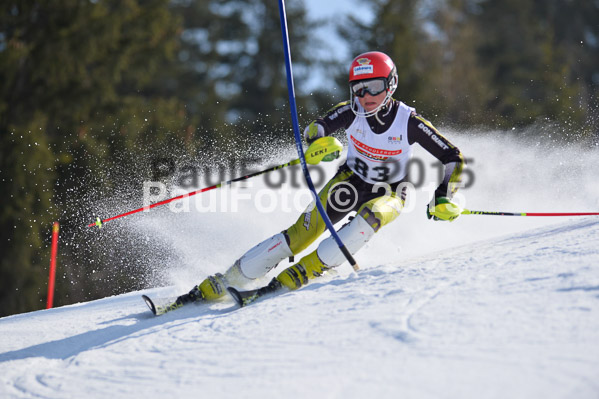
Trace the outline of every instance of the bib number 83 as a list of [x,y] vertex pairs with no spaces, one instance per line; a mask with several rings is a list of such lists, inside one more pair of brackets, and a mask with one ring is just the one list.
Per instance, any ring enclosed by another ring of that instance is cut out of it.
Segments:
[[374,177],[369,175],[369,171],[370,169],[367,163],[356,157],[354,165],[354,170],[365,178],[368,178],[374,181],[379,182],[388,182],[391,174],[391,169],[387,166],[381,166],[373,167],[372,169],[376,174]]

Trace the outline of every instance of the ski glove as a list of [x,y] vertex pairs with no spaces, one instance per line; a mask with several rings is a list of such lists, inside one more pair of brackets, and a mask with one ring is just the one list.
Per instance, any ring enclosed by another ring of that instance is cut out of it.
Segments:
[[436,197],[427,207],[427,218],[429,219],[447,221],[452,221],[456,219],[460,216],[462,212],[462,208],[456,204],[452,202],[449,198],[445,197]]
[[305,156],[307,164],[316,165],[322,161],[329,162],[339,158],[340,154],[343,149],[343,145],[335,138],[331,136],[326,136],[318,139],[311,144],[306,151]]
[[308,144],[312,144],[317,139],[325,136],[325,131],[323,126],[315,121],[313,121],[305,128],[304,133],[304,138]]

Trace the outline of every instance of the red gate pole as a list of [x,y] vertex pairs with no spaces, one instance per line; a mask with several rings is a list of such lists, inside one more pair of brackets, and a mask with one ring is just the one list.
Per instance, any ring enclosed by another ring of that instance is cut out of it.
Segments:
[[52,236],[51,256],[50,261],[50,268],[48,285],[47,304],[47,309],[53,308],[53,300],[55,283],[56,265],[57,249],[58,245],[59,227],[59,223],[55,221],[53,225]]

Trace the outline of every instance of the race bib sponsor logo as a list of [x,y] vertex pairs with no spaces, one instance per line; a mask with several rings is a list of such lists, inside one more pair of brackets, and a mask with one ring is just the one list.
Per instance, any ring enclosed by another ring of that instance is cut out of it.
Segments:
[[355,148],[359,154],[368,159],[380,162],[386,161],[390,158],[401,154],[403,150],[392,150],[394,151],[380,149],[369,146],[357,140],[354,136],[350,136],[352,142]]

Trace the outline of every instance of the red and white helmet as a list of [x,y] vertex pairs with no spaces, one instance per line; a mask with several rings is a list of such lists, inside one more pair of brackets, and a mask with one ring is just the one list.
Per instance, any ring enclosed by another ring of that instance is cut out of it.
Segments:
[[[381,52],[375,51],[361,54],[354,59],[350,67],[349,76],[349,81],[352,109],[357,116],[374,116],[389,100],[396,90],[398,83],[398,75],[396,66],[389,56]],[[357,97],[362,97],[366,93],[373,95],[379,94],[383,91],[386,91],[386,97],[379,107],[372,111],[368,112],[359,112],[355,103]]]

